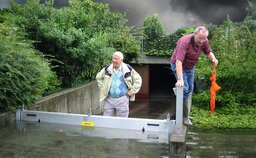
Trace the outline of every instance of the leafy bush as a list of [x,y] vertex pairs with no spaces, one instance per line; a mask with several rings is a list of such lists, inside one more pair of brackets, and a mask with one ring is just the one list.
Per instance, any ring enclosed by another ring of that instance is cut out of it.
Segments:
[[147,17],[144,21],[143,32],[144,36],[143,43],[143,51],[144,51],[146,55],[157,56],[163,56],[170,55],[169,50],[169,46],[168,48],[169,42],[169,38],[165,36],[165,32],[164,30],[163,23],[158,19],[157,14],[154,14],[154,15]]
[[210,94],[209,91],[204,91],[198,94],[194,94],[193,96],[193,100],[192,104],[197,106],[200,107],[206,108],[209,109]]
[[251,31],[256,32],[256,5],[251,2],[248,1],[248,7],[246,8],[247,12],[247,15],[243,22],[243,24],[247,26]]
[[233,104],[231,105],[226,106],[216,109],[214,112],[212,117],[211,119],[209,110],[200,108],[196,106],[192,108],[192,114],[194,127],[199,128],[202,130],[217,129],[228,129],[232,128],[241,129],[256,129],[256,122],[252,119],[256,117],[256,110],[255,106],[241,106],[238,104]]
[[28,106],[38,99],[45,91],[54,89],[58,84],[55,74],[50,70],[49,63],[43,59],[41,54],[34,49],[33,48],[31,42],[24,39],[22,34],[17,34],[17,27],[9,26],[5,24],[0,24],[0,83],[0,110],[13,111],[17,108],[23,105]]
[[191,113],[195,127],[203,129],[208,129],[219,128],[223,129],[230,128],[251,128],[256,129],[256,124],[253,119],[256,114],[255,102],[256,94],[254,93],[248,94],[239,93],[227,92],[218,92],[216,99],[216,107],[211,119],[210,115],[210,111],[209,104],[210,96],[209,91],[203,91],[203,92],[193,96],[193,107]]
[[[236,104],[238,104],[242,106],[252,106],[256,105],[255,103],[256,99],[256,94],[254,93],[246,93],[246,96],[244,93],[240,92],[236,93],[228,91],[218,91],[216,95],[216,107],[222,107],[231,105]],[[196,106],[205,108],[209,108],[210,97],[210,93],[209,90],[206,90],[198,94],[194,94],[193,97],[193,104],[197,105]]]
[[132,29],[125,26],[126,20],[123,14],[110,12],[108,5],[101,3],[95,3],[90,0],[81,1],[77,0],[70,1],[70,5],[56,10],[51,3],[40,4],[38,1],[29,0],[28,3],[20,5],[14,4],[11,10],[15,23],[28,33],[28,38],[38,42],[34,43],[35,47],[49,59],[62,83],[62,87],[69,87],[73,84],[82,80],[91,80],[100,69],[108,63],[111,62],[111,55],[116,50],[123,51],[126,61],[131,61],[139,55],[140,45],[139,40],[132,36]]
[[165,33],[162,22],[159,20],[156,14],[153,15],[148,17],[144,20],[144,26],[143,31],[144,35],[143,46],[143,50],[146,55],[153,56],[161,56],[170,57],[172,53],[176,46],[176,41],[183,36],[194,32],[194,27],[185,28],[181,28],[172,34],[166,36]]
[[[210,43],[216,56],[219,61],[219,64],[217,68],[217,83],[222,87],[222,91],[240,92],[249,93],[253,93],[256,88],[256,84],[251,84],[255,82],[254,78],[256,75],[256,60],[255,62],[256,54],[256,34],[253,32],[246,26],[242,24],[235,24],[228,18],[224,23],[214,30]],[[197,65],[196,75],[200,76],[204,76],[207,80],[204,81],[208,83],[208,79],[210,77],[213,67],[211,63],[205,56],[201,56]]]

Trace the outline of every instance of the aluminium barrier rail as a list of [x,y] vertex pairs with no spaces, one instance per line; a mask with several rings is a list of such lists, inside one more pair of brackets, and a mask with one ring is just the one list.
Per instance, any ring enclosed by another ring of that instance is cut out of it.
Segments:
[[[176,119],[171,121],[168,115],[167,115],[166,119],[154,119],[134,118],[112,117],[87,114],[76,114],[56,112],[34,111],[22,109],[16,111],[16,118],[17,122],[23,121],[28,122],[33,122],[37,124],[44,123],[49,123],[66,125],[77,125],[72,129],[79,131],[79,129],[82,134],[86,133],[81,127],[91,127],[95,128],[88,135],[88,131],[86,135],[95,136],[123,138],[144,139],[150,139],[155,138],[154,141],[167,142],[185,142],[186,128],[183,124],[183,87],[176,87]],[[123,132],[113,132],[113,130],[119,131],[121,130]],[[105,132],[100,132],[103,127]],[[21,124],[23,126],[27,124]],[[112,131],[107,133],[106,131]],[[69,132],[70,130],[65,129]]]

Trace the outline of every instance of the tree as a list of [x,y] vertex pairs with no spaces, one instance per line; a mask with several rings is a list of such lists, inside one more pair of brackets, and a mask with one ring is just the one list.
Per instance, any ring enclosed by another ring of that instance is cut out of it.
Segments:
[[243,23],[249,27],[249,29],[253,31],[254,32],[256,32],[256,5],[251,2],[248,2],[248,7],[246,8],[247,12],[247,14],[246,18],[245,18]]
[[155,14],[153,15],[148,17],[144,20],[143,31],[144,37],[143,44],[144,48],[143,49],[147,55],[154,55],[161,54],[160,51],[162,50],[166,50],[166,45],[162,42],[165,37],[165,33],[163,25],[163,23],[158,19],[157,14]]
[[171,46],[169,46],[172,51],[175,49],[176,45],[176,44],[179,39],[180,38],[185,35],[190,34],[194,32],[195,28],[193,27],[185,28],[187,27],[183,27],[178,29],[174,32],[174,33],[170,35],[170,43],[169,45]]
[[52,64],[59,78],[62,82],[62,86],[69,87],[78,82],[85,80],[92,79],[99,70],[105,65],[110,62],[112,53],[116,50],[122,50],[126,58],[130,61],[138,56],[139,54],[140,45],[139,40],[132,36],[132,29],[125,26],[126,20],[123,14],[110,12],[108,4],[99,3],[95,3],[90,0],[78,1],[80,0],[74,0],[70,1],[70,6],[65,7],[58,9],[53,8],[52,3],[41,4],[37,1],[30,0],[27,4],[20,5],[16,4],[12,6],[12,13],[14,17],[15,24],[19,26],[28,33],[28,38],[32,40],[38,41],[34,46],[53,62]]

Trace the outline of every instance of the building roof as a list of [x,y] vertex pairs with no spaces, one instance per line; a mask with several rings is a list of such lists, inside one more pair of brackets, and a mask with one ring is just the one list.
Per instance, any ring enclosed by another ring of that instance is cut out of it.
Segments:
[[[164,57],[152,56],[148,56],[143,53],[141,53],[137,60],[139,64],[168,64],[170,63],[169,59],[170,61],[170,57]],[[138,63],[134,61],[133,61],[132,63]]]

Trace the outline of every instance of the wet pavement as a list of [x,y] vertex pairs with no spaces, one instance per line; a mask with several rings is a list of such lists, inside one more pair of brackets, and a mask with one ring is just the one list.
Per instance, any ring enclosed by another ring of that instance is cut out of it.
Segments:
[[163,119],[166,119],[168,112],[170,115],[171,119],[173,119],[175,118],[176,100],[172,98],[153,98],[151,99],[137,99],[136,101],[132,102],[130,102],[130,112],[129,117],[140,118]]

